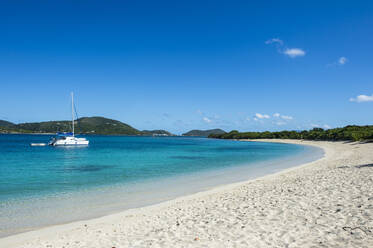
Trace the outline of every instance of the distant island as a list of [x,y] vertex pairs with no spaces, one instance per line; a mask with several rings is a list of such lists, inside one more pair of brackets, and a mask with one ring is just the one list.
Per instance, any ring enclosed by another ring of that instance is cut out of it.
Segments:
[[141,131],[142,135],[157,136],[175,136],[175,135],[167,131],[163,130],[145,130]]
[[373,141],[373,125],[361,126],[354,125],[350,125],[342,128],[338,128],[330,129],[325,130],[321,128],[315,128],[311,130],[295,131],[265,132],[241,132],[234,130],[228,133],[222,134],[211,134],[208,136],[209,138],[230,139],[299,139],[312,140],[335,141]]
[[[119,121],[102,117],[83,117],[75,120],[75,132],[78,134],[86,134],[109,135],[135,135],[158,136],[174,136],[170,132],[163,130],[147,130],[141,131]],[[0,120],[0,133],[46,133],[67,132],[71,132],[71,121],[51,121],[41,122],[25,123],[17,124],[2,120]]]
[[227,133],[224,130],[220,129],[211,129],[209,130],[192,130],[188,132],[181,134],[184,136],[193,136],[208,137],[210,135],[222,135]]

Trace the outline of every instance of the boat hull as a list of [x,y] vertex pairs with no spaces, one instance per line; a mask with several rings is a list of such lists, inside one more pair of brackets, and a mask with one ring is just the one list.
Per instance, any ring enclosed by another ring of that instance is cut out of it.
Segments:
[[89,145],[89,141],[88,140],[84,138],[68,137],[63,137],[65,138],[57,139],[53,140],[50,144],[52,146],[85,146]]
[[85,146],[89,145],[89,144],[88,140],[87,142],[73,143],[54,143],[50,145],[54,146]]

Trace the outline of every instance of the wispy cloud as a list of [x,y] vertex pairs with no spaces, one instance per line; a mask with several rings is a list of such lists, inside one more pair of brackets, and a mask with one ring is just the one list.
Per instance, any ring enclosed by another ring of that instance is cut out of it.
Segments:
[[271,117],[269,115],[265,114],[256,113],[255,116],[257,119],[268,119]]
[[329,124],[325,124],[322,126],[326,129],[331,129],[331,126],[327,125]]
[[347,63],[348,61],[349,60],[345,57],[341,57],[338,59],[338,63],[341,65],[343,65]]
[[284,47],[284,41],[278,38],[273,38],[266,41],[265,40],[265,44],[269,45],[272,44],[276,44],[277,47],[277,51],[280,53],[290,57],[291,58],[301,57],[306,55],[306,53],[303,49],[299,48],[286,48],[286,46]]
[[200,120],[206,123],[208,123],[221,124],[225,122],[225,121],[221,119],[221,117],[217,114],[210,114],[206,113],[199,109],[195,112],[201,117],[198,117],[202,119]]
[[283,45],[283,41],[281,39],[277,38],[273,38],[268,40],[264,43],[267,44],[269,44],[276,43],[280,45]]
[[265,124],[269,125],[270,124],[279,126],[291,124],[291,120],[295,119],[291,116],[287,115],[283,115],[277,112],[276,113],[269,115],[270,114],[257,113],[251,118],[247,117],[245,120],[248,122],[250,122],[252,120],[256,122],[261,124]]
[[288,56],[292,58],[301,57],[301,56],[305,56],[306,52],[303,50],[299,48],[288,48],[284,50],[283,53]]
[[353,98],[348,99],[352,102],[358,102],[356,103],[367,102],[373,102],[373,93],[371,96],[367,95],[358,95],[358,96],[354,98]]
[[277,118],[281,118],[285,120],[291,120],[295,119],[291,116],[285,115],[281,115],[280,113],[277,113],[273,114],[273,117]]
[[346,64],[349,60],[345,57],[343,56],[341,57],[336,61],[332,63],[328,64],[327,63],[327,67],[342,66]]
[[281,118],[285,120],[291,120],[294,118],[291,116],[282,115]]
[[213,121],[207,117],[203,117],[203,121],[207,123],[211,123]]

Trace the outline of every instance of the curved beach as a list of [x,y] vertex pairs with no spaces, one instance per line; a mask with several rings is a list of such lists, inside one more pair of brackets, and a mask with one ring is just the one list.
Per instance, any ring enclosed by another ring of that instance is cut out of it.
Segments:
[[253,180],[218,187],[211,190],[179,198],[152,206],[124,211],[120,213],[86,221],[82,221],[45,228],[0,239],[0,247],[313,247],[373,247],[373,144],[280,140],[261,140],[268,142],[281,142],[316,146],[324,149],[325,155],[322,159]]

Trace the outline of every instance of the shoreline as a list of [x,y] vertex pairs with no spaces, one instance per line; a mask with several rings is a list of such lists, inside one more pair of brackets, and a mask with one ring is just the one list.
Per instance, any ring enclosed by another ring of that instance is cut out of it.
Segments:
[[[90,232],[87,236],[87,229],[106,230],[97,233],[109,232],[108,236],[114,239],[108,243],[115,247],[115,243],[119,246],[131,246],[135,244],[128,240],[120,242],[114,238],[119,233],[115,230],[109,230],[112,226],[116,226],[116,229],[128,230],[134,225],[141,234],[146,228],[140,226],[149,218],[151,219],[157,216],[164,216],[164,212],[173,211],[174,215],[166,215],[166,219],[170,219],[177,224],[181,217],[179,212],[183,212],[183,216],[188,215],[193,215],[206,205],[211,202],[211,198],[220,197],[227,195],[233,195],[252,184],[261,184],[264,182],[272,183],[273,180],[279,180],[283,177],[287,177],[297,172],[301,174],[302,170],[310,169],[311,165],[315,165],[316,169],[321,169],[317,167],[328,167],[328,162],[334,158],[342,155],[337,152],[337,146],[341,149],[352,145],[339,142],[319,142],[288,140],[253,140],[256,141],[273,142],[299,144],[321,147],[324,151],[324,157],[312,162],[285,169],[278,172],[261,177],[241,182],[218,186],[209,190],[185,196],[178,197],[175,199],[149,206],[122,211],[122,212],[84,221],[79,221],[66,224],[51,226],[33,231],[10,236],[0,239],[0,245],[10,247],[43,247],[47,244],[52,245],[49,247],[62,247],[64,241],[66,247],[83,247],[89,245],[83,241],[95,232]],[[189,238],[190,244],[207,245],[213,245],[216,240],[204,240],[198,236],[203,236],[203,232],[197,236],[197,240]],[[172,243],[177,246],[187,244],[170,239],[164,244],[167,245]],[[92,245],[101,243],[103,237],[96,235],[96,239],[94,239]],[[371,144],[358,144],[369,150],[373,145]],[[183,210],[190,208],[195,208],[195,204],[199,206],[193,211]],[[365,159],[373,162],[373,156]],[[232,237],[230,243],[228,241],[228,246],[234,242]],[[150,225],[156,225],[157,223],[150,221]],[[149,244],[143,241],[142,245],[146,246]],[[224,244],[218,241],[217,246]],[[159,234],[150,232],[152,234],[156,236]],[[251,240],[248,236],[244,240]],[[152,244],[157,243],[153,239]],[[214,211],[219,209],[212,208]],[[240,202],[241,205],[246,202]]]

